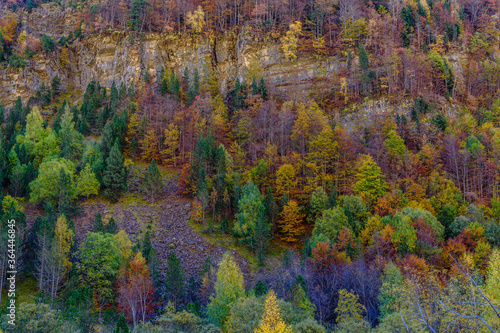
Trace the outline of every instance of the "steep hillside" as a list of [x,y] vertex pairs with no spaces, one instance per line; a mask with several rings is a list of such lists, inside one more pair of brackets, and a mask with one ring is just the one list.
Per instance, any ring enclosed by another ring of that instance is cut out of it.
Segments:
[[[186,68],[192,73],[196,67],[201,74],[212,70],[217,79],[220,93],[225,96],[233,87],[236,78],[246,82],[252,75],[263,76],[266,81],[278,94],[288,98],[304,99],[313,87],[319,93],[332,89],[326,78],[333,76],[340,68],[345,66],[345,59],[341,56],[325,56],[320,59],[306,53],[302,54],[297,61],[288,61],[280,48],[279,41],[268,37],[263,39],[261,35],[252,32],[252,27],[245,27],[212,37],[187,34],[165,33],[145,33],[139,36],[133,33],[111,30],[105,33],[95,34],[75,41],[62,53],[63,48],[58,48],[53,52],[44,52],[29,60],[22,70],[9,68],[0,70],[0,103],[10,107],[19,95],[24,102],[39,89],[42,84],[49,85],[53,77],[57,76],[61,77],[61,87],[72,92],[83,92],[90,81],[95,78],[105,87],[111,87],[113,80],[118,86],[122,81],[127,84],[142,79],[147,70],[154,80],[163,67],[168,74],[172,69],[180,73]],[[26,31],[36,36],[47,35],[56,39],[68,35],[74,31],[77,20],[75,11],[70,9],[61,12],[59,8],[46,3],[30,13],[24,12],[19,14]]]

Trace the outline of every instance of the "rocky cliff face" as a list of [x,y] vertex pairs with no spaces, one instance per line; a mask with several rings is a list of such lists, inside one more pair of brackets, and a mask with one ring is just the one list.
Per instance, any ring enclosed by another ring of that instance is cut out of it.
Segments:
[[[30,60],[25,68],[20,71],[8,68],[0,71],[0,102],[10,107],[19,95],[25,101],[38,89],[44,81],[47,86],[56,74],[61,78],[63,88],[73,92],[84,91],[87,84],[95,77],[103,86],[111,87],[113,80],[118,86],[122,82],[129,83],[143,77],[147,69],[153,79],[163,66],[167,73],[172,69],[181,74],[186,66],[192,75],[195,67],[202,73],[209,67],[216,73],[221,95],[226,95],[233,86],[237,77],[244,82],[253,75],[262,75],[269,86],[276,89],[276,93],[299,99],[306,97],[309,89],[314,86],[314,90],[327,90],[329,86],[324,78],[331,76],[346,63],[333,57],[325,57],[319,60],[309,55],[300,55],[296,61],[288,61],[280,50],[279,42],[271,39],[266,40],[258,39],[248,27],[238,31],[231,31],[212,39],[173,34],[146,34],[133,38],[129,32],[112,31],[90,36],[75,42],[68,48],[67,57],[62,56],[60,48],[51,53],[42,53]],[[78,26],[75,10],[69,9],[62,11],[49,5],[44,5],[29,14],[22,14],[23,28],[29,32],[40,36],[44,33],[55,38],[67,35]]]

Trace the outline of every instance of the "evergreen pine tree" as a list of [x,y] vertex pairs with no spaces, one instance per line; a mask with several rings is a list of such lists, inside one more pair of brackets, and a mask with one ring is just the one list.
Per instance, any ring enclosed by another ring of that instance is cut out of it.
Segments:
[[112,84],[109,104],[110,108],[113,113],[116,112],[117,107],[119,102],[119,93],[116,87],[115,81],[113,81]]
[[172,251],[168,259],[168,266],[165,277],[165,290],[169,298],[177,305],[181,304],[184,297],[185,291],[185,275],[179,260],[173,251]]
[[276,202],[272,192],[271,187],[268,187],[267,193],[264,202],[265,209],[268,220],[270,223],[271,228],[271,232],[273,233],[277,232],[277,223],[279,212],[279,208]]
[[106,233],[115,234],[116,234],[118,230],[117,229],[116,223],[113,217],[111,217],[109,221],[106,225],[105,230]]
[[52,125],[52,129],[57,133],[59,132],[61,121],[63,115],[65,110],[65,102],[64,102],[62,107],[58,108],[57,111],[57,112]]
[[2,31],[0,29],[0,61],[4,61],[6,59],[5,54],[5,45]]
[[170,87],[168,79],[168,77],[164,77],[160,82],[160,92],[163,96],[164,95],[170,91]]
[[194,73],[193,84],[193,88],[195,95],[199,95],[200,91],[200,78],[199,73],[197,68],[195,68]]
[[159,72],[157,78],[157,84],[161,85],[160,84],[163,80],[165,77],[165,69],[166,68],[162,67]]
[[267,90],[263,77],[261,77],[259,85],[259,89],[261,96],[264,101],[267,101],[268,97]]
[[150,78],[149,70],[149,66],[148,65],[145,71],[144,80],[147,84],[149,84]]
[[369,62],[368,55],[365,48],[363,44],[360,44],[359,47],[359,64],[360,68],[363,73],[367,72],[369,68]]
[[146,172],[145,179],[144,178],[143,188],[149,197],[152,202],[154,201],[156,196],[161,193],[163,186],[162,182],[162,178],[156,163],[154,159],[153,159],[150,164]]
[[120,87],[119,96],[120,100],[126,99],[125,98],[127,94],[127,90],[124,82],[122,80]]
[[266,284],[264,283],[259,279],[255,287],[255,296],[259,297],[264,295],[267,294],[268,289]]
[[106,188],[105,193],[112,201],[116,201],[121,193],[127,189],[126,185],[127,177],[127,171],[124,164],[124,159],[122,154],[120,150],[118,141],[116,141],[113,147],[110,152],[109,156],[106,160],[106,166],[103,175],[103,184]]
[[102,137],[100,145],[100,150],[103,155],[103,158],[106,159],[109,155],[114,143],[117,142],[116,138],[113,132],[113,128],[112,124],[108,122],[104,127],[104,128],[102,132]]
[[120,314],[120,315],[117,321],[116,327],[113,331],[113,333],[128,333],[130,332],[128,327],[127,322],[123,314]]
[[153,281],[154,287],[157,289],[161,287],[160,282],[161,284],[159,268],[159,264],[157,254],[154,248],[152,248],[148,258],[147,259],[151,274],[151,277]]
[[135,97],[135,90],[134,83],[132,80],[130,84],[127,92],[129,97],[132,99]]
[[271,237],[270,226],[266,212],[265,205],[261,204],[258,212],[256,224],[253,237],[255,246],[255,251],[258,257],[258,262],[261,267],[264,263],[264,257],[268,247]]
[[179,100],[181,91],[179,79],[176,76],[175,79],[172,84],[171,87],[172,91],[172,95],[175,99]]
[[136,31],[142,31],[143,25],[143,13],[146,9],[147,4],[149,3],[145,0],[133,0],[131,6],[129,13],[129,20],[126,24],[130,26]]
[[239,78],[237,78],[235,83],[235,87],[233,92],[232,101],[232,109],[234,113],[237,110],[242,109],[244,106],[244,98],[245,100],[244,92],[244,88],[242,84],[240,83]]
[[337,207],[337,191],[335,185],[336,184],[332,184],[332,187],[330,191],[329,198],[329,208],[334,208],[336,205]]
[[256,95],[259,94],[259,88],[258,88],[256,80],[254,75],[252,78],[251,88],[252,92],[252,95]]
[[289,197],[287,192],[285,192],[282,197],[279,203],[279,212],[280,214],[283,210],[283,207],[287,205],[289,200]]
[[185,67],[183,74],[182,80],[183,85],[187,88],[189,88],[189,72],[187,67]]
[[368,55],[365,48],[363,44],[359,44],[359,66],[362,72],[361,76],[362,86],[363,84],[363,89],[366,93],[368,86],[370,79],[370,75],[368,72],[369,66],[369,62]]
[[101,232],[105,232],[104,223],[103,225],[102,216],[99,210],[95,217],[93,227],[93,232],[96,233]]
[[58,184],[59,193],[58,194],[58,213],[67,213],[69,208],[72,202],[74,189],[74,185],[72,181],[71,176],[61,166],[59,179]]
[[142,243],[142,251],[141,251],[143,256],[149,264],[149,260],[152,249],[151,239],[149,230],[147,230]]
[[60,91],[60,87],[61,81],[59,77],[60,76],[56,76],[52,79],[51,86],[51,90],[52,98],[54,98],[59,95]]

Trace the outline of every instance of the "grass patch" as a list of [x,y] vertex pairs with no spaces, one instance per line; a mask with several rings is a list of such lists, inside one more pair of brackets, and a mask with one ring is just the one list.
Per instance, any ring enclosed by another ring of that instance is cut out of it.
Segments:
[[[16,293],[17,297],[16,302],[16,306],[22,303],[34,303],[36,298],[38,294],[38,288],[36,279],[32,277],[25,278],[21,279],[17,275],[16,286]],[[7,287],[2,292],[2,299],[1,308],[5,307],[7,300]]]
[[[249,261],[251,271],[257,271],[259,268],[257,255],[245,246],[239,243],[237,239],[232,235],[224,234],[219,231],[220,225],[219,223],[214,223],[213,226],[214,231],[210,233],[204,232],[203,225],[197,223],[189,219],[189,224],[198,234],[202,235],[203,239],[215,245],[221,245],[237,252],[244,258]],[[266,257],[269,258],[281,256],[288,248],[286,245],[273,239],[270,243]]]

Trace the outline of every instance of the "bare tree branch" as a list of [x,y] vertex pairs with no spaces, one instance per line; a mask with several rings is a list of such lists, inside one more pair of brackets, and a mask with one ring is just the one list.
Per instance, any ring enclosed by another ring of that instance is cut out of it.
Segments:
[[400,310],[400,315],[403,322],[408,333],[409,332],[410,332],[408,327],[404,319],[401,311]]
[[457,265],[466,276],[472,281],[474,285],[480,293],[483,298],[487,301],[489,305],[494,311],[497,317],[500,319],[500,314],[497,307],[493,305],[489,298],[487,298],[479,287],[475,280],[468,274],[465,270],[451,254],[449,254],[452,259],[454,260]]
[[[496,331],[492,329],[488,323],[480,316],[469,316],[463,315],[454,311],[446,306],[444,302],[442,302],[439,298],[439,301],[441,304],[447,311],[452,313],[459,317],[466,319],[478,319],[482,321],[491,331],[495,333]],[[455,318],[454,322],[456,320]]]

